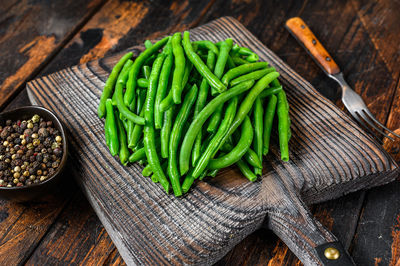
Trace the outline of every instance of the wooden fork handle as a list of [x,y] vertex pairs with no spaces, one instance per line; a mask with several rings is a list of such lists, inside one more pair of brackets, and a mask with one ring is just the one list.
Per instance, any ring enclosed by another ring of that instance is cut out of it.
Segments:
[[293,17],[286,21],[286,25],[285,25],[288,30],[300,43],[325,72],[332,75],[340,72],[339,66],[335,63],[333,59],[322,45],[317,39],[310,29],[302,19],[298,17]]

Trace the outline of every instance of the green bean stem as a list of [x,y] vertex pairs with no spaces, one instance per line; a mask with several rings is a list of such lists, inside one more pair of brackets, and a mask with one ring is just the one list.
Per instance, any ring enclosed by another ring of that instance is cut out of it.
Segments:
[[106,82],[101,96],[98,108],[98,115],[100,118],[104,117],[104,116],[106,112],[106,100],[111,97],[114,87],[117,81],[118,76],[126,61],[132,58],[133,54],[134,53],[130,52],[126,54],[125,54],[114,67],[111,72]]

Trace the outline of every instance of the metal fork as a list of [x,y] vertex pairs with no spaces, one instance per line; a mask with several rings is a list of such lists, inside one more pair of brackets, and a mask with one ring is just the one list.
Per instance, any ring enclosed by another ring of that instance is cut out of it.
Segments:
[[368,125],[373,128],[378,132],[389,139],[393,141],[395,139],[383,131],[385,130],[397,137],[400,138],[400,136],[386,127],[375,118],[369,110],[361,97],[353,90],[350,87],[344,79],[343,75],[339,68],[327,51],[317,39],[303,20],[297,16],[288,20],[287,21],[285,26],[289,31],[299,42],[328,76],[338,82],[342,90],[342,101],[347,109],[356,121],[366,129],[374,136],[378,139],[380,138],[366,125]]

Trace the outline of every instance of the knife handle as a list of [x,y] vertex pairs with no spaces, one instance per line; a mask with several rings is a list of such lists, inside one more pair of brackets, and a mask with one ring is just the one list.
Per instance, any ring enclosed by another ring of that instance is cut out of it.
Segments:
[[286,21],[286,25],[285,25],[288,30],[306,50],[322,69],[329,75],[337,74],[341,71],[338,66],[330,55],[318,40],[307,25],[301,18],[297,17],[293,17]]

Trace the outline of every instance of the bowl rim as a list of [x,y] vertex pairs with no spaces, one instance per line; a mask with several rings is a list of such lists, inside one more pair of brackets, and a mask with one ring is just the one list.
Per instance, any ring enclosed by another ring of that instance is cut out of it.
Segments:
[[32,109],[41,110],[49,114],[52,118],[52,122],[56,122],[59,126],[62,138],[63,138],[63,155],[59,166],[56,171],[51,177],[44,181],[36,184],[27,185],[18,187],[17,186],[13,187],[0,187],[0,190],[25,190],[36,187],[42,186],[50,182],[61,173],[67,161],[68,154],[67,137],[64,126],[61,120],[57,116],[54,112],[42,106],[32,105],[20,107],[10,110],[5,111],[0,113],[1,116],[6,116],[13,113],[23,110],[27,110]]

